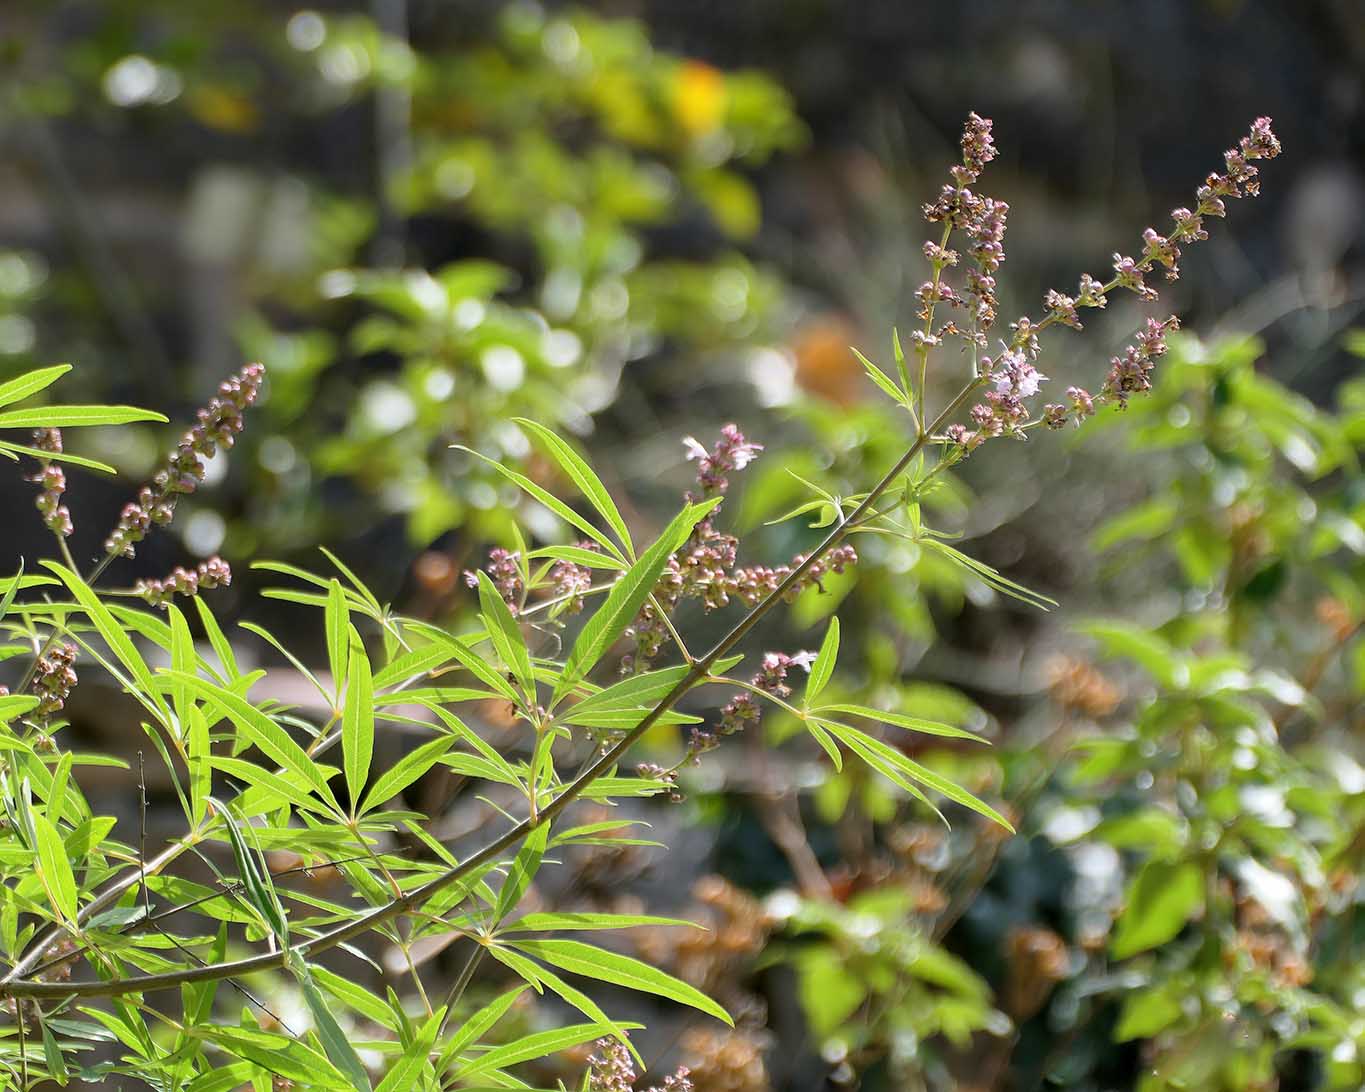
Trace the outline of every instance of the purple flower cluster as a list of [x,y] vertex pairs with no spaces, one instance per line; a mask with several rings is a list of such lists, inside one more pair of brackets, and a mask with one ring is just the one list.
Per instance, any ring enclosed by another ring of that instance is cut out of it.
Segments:
[[[1079,387],[1068,388],[1066,401],[1046,405],[1037,421],[1032,421],[1024,400],[1036,394],[1043,377],[1033,364],[1041,352],[1037,334],[1053,323],[1081,329],[1080,309],[1106,307],[1108,293],[1122,287],[1147,302],[1158,299],[1158,291],[1146,282],[1146,275],[1159,267],[1168,281],[1178,279],[1182,247],[1209,238],[1203,219],[1226,215],[1225,197],[1255,196],[1260,192],[1256,160],[1275,158],[1281,150],[1268,118],[1257,118],[1246,137],[1224,154],[1225,172],[1211,173],[1197,190],[1195,210],[1182,207],[1172,210],[1173,227],[1166,236],[1149,227],[1143,231],[1142,257],[1114,254],[1113,277],[1106,285],[1083,273],[1075,297],[1051,289],[1044,297],[1045,317],[1036,323],[1025,316],[1011,325],[1012,338],[999,356],[978,361],[978,375],[995,387],[970,411],[971,425],[955,424],[946,429],[946,440],[969,451],[996,435],[1024,436],[1026,429],[1040,422],[1051,429],[1082,421],[1104,403],[1125,407],[1131,395],[1151,390],[1154,362],[1166,351],[1165,335],[1179,326],[1175,318],[1149,319],[1133,344],[1112,360],[1109,375],[1097,396]],[[953,184],[944,187],[937,201],[925,207],[926,219],[967,232],[978,269],[966,279],[975,324],[968,338],[984,346],[983,332],[995,318],[994,272],[1003,258],[1004,208],[966,189],[994,154],[989,122],[971,114],[962,139],[964,166],[952,169]],[[943,267],[956,261],[956,254],[937,243],[925,248],[937,278]],[[938,287],[935,298],[955,302],[951,291]]]
[[[754,696],[746,691],[734,695],[721,710],[721,720],[717,726],[700,725],[692,729],[689,738],[689,754],[693,759],[718,746],[724,737],[733,735],[757,724],[761,717],[760,706]],[[791,695],[792,689],[788,682],[788,673],[794,667],[801,667],[808,671],[816,657],[814,652],[803,652],[793,655],[777,652],[768,652],[764,656],[759,670],[750,680],[752,686],[779,699],[785,699]]]
[[201,591],[231,584],[232,574],[229,565],[216,555],[199,564],[193,571],[177,566],[165,579],[139,580],[134,587],[134,592],[150,604],[164,608],[177,595],[193,597]]
[[[628,1048],[616,1038],[602,1038],[595,1043],[595,1052],[588,1060],[589,1067],[587,1088],[589,1092],[634,1092],[636,1074]],[[687,1067],[679,1067],[675,1073],[666,1077],[663,1084],[641,1092],[694,1092]]]
[[[521,575],[519,553],[498,547],[490,550],[484,570],[489,575],[501,596],[515,614],[519,608],[524,587]],[[464,574],[466,585],[471,588],[477,588],[479,584],[478,573],[472,570],[466,570]]]
[[[751,607],[778,589],[807,558],[799,554],[785,565],[738,567],[736,537],[717,531],[711,518],[700,522],[688,542],[668,560],[654,591],[654,600],[670,614],[682,600],[699,601],[707,611],[723,608],[733,599]],[[737,427],[728,424],[722,431],[722,438],[709,452],[693,438],[686,439],[690,457],[701,460],[698,482],[707,496],[723,495],[730,484],[725,475],[750,464],[763,447],[747,440]],[[666,623],[652,604],[646,604],[628,632],[636,641],[635,653],[623,662],[623,672],[644,671],[658,655],[669,636]],[[783,596],[789,602],[811,587],[823,588],[821,581],[830,572],[841,573],[858,561],[855,548],[841,544],[813,563]]]
[[[42,490],[35,503],[48,529],[58,536],[66,537],[71,535],[74,529],[69,509],[60,502],[67,484],[61,465],[48,460],[39,460],[39,470],[26,479],[42,486]],[[33,432],[33,448],[60,455],[63,450],[63,438],[59,428],[39,428]]]
[[[916,295],[922,305],[917,315],[928,325],[932,320],[934,303],[943,302],[966,308],[969,319],[968,339],[984,347],[986,333],[995,322],[998,311],[996,273],[1005,259],[1004,241],[1009,207],[1006,202],[976,194],[970,187],[976,183],[985,165],[996,157],[991,121],[971,112],[968,117],[960,142],[962,162],[950,168],[951,182],[943,187],[937,199],[923,208],[925,218],[932,223],[943,223],[946,233],[961,229],[969,239],[968,252],[976,267],[966,272],[964,295],[957,294],[941,279],[944,268],[958,264],[959,254],[942,243],[927,241],[923,250],[933,269],[933,279],[921,286]],[[922,353],[939,344],[945,334],[962,333],[951,321],[937,331],[927,329],[911,336],[917,351]]]
[[703,498],[725,493],[729,484],[726,474],[743,469],[753,461],[763,449],[762,445],[748,441],[736,425],[732,423],[724,426],[721,431],[721,437],[709,451],[693,437],[686,437],[684,443],[687,449],[686,459],[699,463],[697,480]]
[[[575,614],[583,610],[585,593],[590,589],[592,581],[591,569],[566,560],[558,560],[549,572],[549,579],[555,598],[566,600],[559,610],[561,614]],[[579,543],[580,548],[591,548],[591,544]]]
[[105,543],[106,553],[112,556],[133,557],[135,544],[141,541],[153,526],[165,526],[171,522],[180,496],[195,492],[205,475],[205,460],[214,456],[219,448],[230,448],[244,425],[244,413],[258,398],[265,373],[263,364],[253,363],[220,384],[217,395],[197,413],[197,423],[187,431],[160,471],[140,490],[136,501],[125,506],[114,530]]
[[37,662],[32,686],[34,692],[40,699],[34,712],[38,717],[46,719],[61,711],[78,680],[74,667],[77,654],[77,648],[69,643],[59,643],[50,647],[40,656]]

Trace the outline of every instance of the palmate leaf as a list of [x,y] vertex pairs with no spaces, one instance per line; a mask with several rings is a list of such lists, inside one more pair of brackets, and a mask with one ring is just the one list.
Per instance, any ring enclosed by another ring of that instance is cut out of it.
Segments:
[[948,724],[881,710],[861,705],[838,703],[810,710],[813,714],[824,717],[831,712],[861,717],[924,734],[941,737],[966,739],[989,745],[990,741],[976,733]]
[[511,948],[493,944],[487,949],[490,955],[510,968],[540,992],[546,987],[591,1020],[608,1029],[610,1034],[624,1044],[639,1063],[643,1064],[643,1060],[629,1038],[623,1025],[611,1019],[592,998],[574,987],[552,972]]
[[348,1090],[355,1087],[330,1060],[303,1041],[272,1032],[249,1027],[226,1027],[206,1024],[189,1029],[190,1034],[212,1043],[231,1054],[253,1063],[268,1073],[298,1082],[311,1089]]
[[408,754],[374,780],[359,809],[359,814],[363,815],[390,800],[429,771],[457,741],[452,737],[444,737],[429,741]]
[[194,676],[163,670],[162,677],[176,679],[214,705],[233,722],[246,741],[255,745],[281,767],[303,778],[338,816],[344,813],[316,762],[298,745],[280,725],[239,695]]

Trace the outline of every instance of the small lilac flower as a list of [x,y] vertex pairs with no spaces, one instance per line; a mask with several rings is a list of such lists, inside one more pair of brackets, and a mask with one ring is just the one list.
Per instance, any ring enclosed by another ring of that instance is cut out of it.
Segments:
[[[519,606],[522,593],[524,589],[519,564],[520,554],[501,548],[494,548],[489,551],[488,562],[484,567],[495,585],[500,595],[515,614]],[[464,574],[465,583],[471,588],[477,588],[479,584],[478,572],[467,570]]]
[[188,597],[195,597],[200,591],[231,585],[232,575],[229,565],[216,555],[198,565],[193,571],[177,566],[165,579],[143,579],[138,581],[134,588],[136,594],[152,605],[164,608],[177,594]]
[[728,424],[721,429],[721,437],[709,452],[693,437],[686,437],[684,441],[688,461],[698,461],[698,483],[705,497],[724,493],[728,487],[727,473],[743,469],[753,462],[763,449],[763,445],[748,441],[736,425]]

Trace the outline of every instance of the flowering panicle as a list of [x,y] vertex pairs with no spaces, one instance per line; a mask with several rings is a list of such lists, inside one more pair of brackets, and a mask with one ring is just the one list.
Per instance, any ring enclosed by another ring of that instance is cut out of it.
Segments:
[[[978,378],[994,387],[970,411],[970,424],[952,424],[945,432],[945,440],[969,452],[990,438],[1008,434],[1021,438],[1037,423],[1056,430],[1070,421],[1078,424],[1105,403],[1125,407],[1131,395],[1151,390],[1154,363],[1166,350],[1164,335],[1179,327],[1176,318],[1148,319],[1135,344],[1111,360],[1110,373],[1096,396],[1079,387],[1068,388],[1066,402],[1048,403],[1034,421],[1024,401],[1036,393],[1043,377],[1032,363],[1041,352],[1037,334],[1054,323],[1081,330],[1080,310],[1105,307],[1113,290],[1126,288],[1147,303],[1158,299],[1158,291],[1147,283],[1146,276],[1159,267],[1168,281],[1178,279],[1182,247],[1208,239],[1204,218],[1225,216],[1225,197],[1257,196],[1260,188],[1255,160],[1274,158],[1281,150],[1268,118],[1257,118],[1246,137],[1224,154],[1225,172],[1210,174],[1196,192],[1196,208],[1179,207],[1172,211],[1173,226],[1165,236],[1152,227],[1143,230],[1141,257],[1114,254],[1112,279],[1103,285],[1089,274],[1082,274],[1075,297],[1051,289],[1044,297],[1045,317],[1035,322],[1024,316],[1011,325],[1011,337],[993,361],[988,356],[978,361]],[[970,114],[963,138],[964,166],[952,168],[953,181],[925,211],[926,219],[967,232],[977,269],[967,275],[967,294],[974,325],[968,339],[984,346],[984,332],[995,319],[994,272],[1003,259],[1004,207],[967,189],[994,153],[989,122]],[[937,277],[944,265],[945,245],[935,244],[925,250]],[[940,290],[933,295],[951,303],[955,297]]]
[[[945,242],[927,241],[923,249],[934,276],[916,292],[921,305],[917,313],[927,328],[911,336],[916,350],[921,355],[940,343],[945,334],[960,333],[970,341],[984,347],[986,333],[995,322],[998,310],[995,275],[1005,259],[1004,243],[1009,207],[1006,202],[977,194],[970,187],[976,183],[985,165],[997,156],[991,121],[971,112],[968,117],[960,142],[962,161],[950,168],[951,183],[944,186],[935,201],[923,207],[927,221],[945,225]],[[946,236],[955,230],[962,230],[969,239],[968,252],[975,267],[965,272],[963,293],[959,294],[942,280],[943,270],[958,263],[958,253],[946,246]],[[932,321],[934,305],[940,301],[967,311],[969,330],[964,333],[951,320],[936,331],[928,328]]]
[[[698,600],[707,611],[726,607],[733,599],[752,607],[779,587],[807,558],[800,553],[785,565],[741,567],[737,565],[738,539],[717,530],[710,518],[699,523],[689,541],[669,559],[654,589],[654,600],[669,613],[683,600]],[[748,440],[734,424],[723,426],[721,438],[709,451],[694,438],[687,438],[688,458],[699,460],[698,482],[705,497],[723,496],[729,485],[727,474],[751,464],[763,447]],[[642,671],[656,658],[669,637],[665,621],[653,604],[646,604],[627,633],[635,639],[635,652],[623,662],[623,672]],[[841,573],[858,561],[855,548],[841,544],[812,564],[783,596],[789,602],[811,587],[823,588],[822,580],[830,572]]]
[[[61,501],[66,488],[65,472],[60,465],[50,460],[39,460],[39,469],[26,480],[41,485],[42,489],[35,503],[48,529],[60,537],[69,537],[73,532],[73,524],[69,510]],[[59,455],[63,450],[63,440],[61,430],[57,428],[40,428],[33,431],[33,448]]]
[[216,555],[199,564],[193,571],[178,566],[164,579],[138,580],[133,591],[151,605],[165,608],[176,595],[195,597],[200,591],[230,585],[232,580],[231,568],[223,559]]
[[152,526],[164,526],[171,523],[179,497],[195,492],[206,473],[205,460],[214,456],[219,448],[230,448],[244,425],[244,413],[258,398],[265,373],[264,365],[252,363],[222,383],[215,397],[197,413],[197,423],[187,431],[164,465],[139,492],[136,501],[125,506],[114,530],[104,544],[106,553],[112,556],[133,557],[135,544],[144,538]]
[[[555,563],[549,574],[549,578],[555,598],[564,600],[558,611],[562,614],[576,614],[582,610],[585,602],[584,596],[591,586],[591,570],[567,560],[560,560]],[[579,543],[580,548],[591,548],[595,544]]]
[[[753,461],[763,449],[763,445],[748,441],[736,425],[732,423],[724,426],[721,431],[721,437],[709,452],[694,437],[686,437],[684,443],[687,449],[686,459],[699,463],[697,480],[703,498],[724,494],[728,488],[726,474],[743,469]],[[688,496],[692,501],[699,498]]]
[[[698,725],[691,730],[689,741],[689,757],[694,758],[718,746],[724,737],[733,735],[757,724],[761,718],[760,705],[751,693],[741,692],[734,695],[721,710],[721,720],[717,726]],[[793,655],[777,652],[769,652],[764,655],[759,671],[753,675],[750,681],[755,688],[778,699],[785,699],[791,695],[792,689],[787,680],[789,671],[794,667],[802,667],[808,672],[816,657],[815,653],[807,651]]]
[[[616,1038],[602,1038],[595,1043],[595,1052],[589,1059],[588,1092],[634,1092],[636,1074],[628,1048]],[[640,1092],[693,1092],[693,1086],[686,1067],[679,1067],[675,1073],[666,1077],[663,1084]]]
[[[515,614],[519,608],[522,594],[524,590],[520,567],[520,554],[498,547],[490,550],[484,570],[489,575],[501,596]],[[479,584],[478,571],[466,570],[464,574],[465,581],[468,587],[477,588]]]
[[78,650],[73,644],[63,642],[51,646],[38,658],[32,685],[33,690],[40,700],[34,712],[37,717],[46,719],[62,711],[69,696],[78,681],[74,666]]

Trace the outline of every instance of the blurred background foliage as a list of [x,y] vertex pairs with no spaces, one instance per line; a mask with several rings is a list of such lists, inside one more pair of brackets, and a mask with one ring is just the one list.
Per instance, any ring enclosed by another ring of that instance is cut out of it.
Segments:
[[[155,577],[186,556],[307,558],[324,541],[405,611],[445,620],[472,608],[461,574],[521,527],[553,539],[555,524],[455,443],[509,462],[552,491],[572,492],[510,419],[526,415],[575,437],[642,528],[688,485],[682,436],[708,441],[730,419],[767,445],[729,507],[746,563],[781,564],[814,541],[801,520],[767,525],[818,486],[840,494],[895,459],[906,425],[868,386],[849,345],[886,362],[892,323],[909,321],[925,233],[918,207],[936,188],[968,109],[994,117],[1002,154],[983,187],[1012,204],[1001,312],[1019,314],[1161,221],[1256,114],[1273,115],[1287,152],[1267,173],[1266,194],[1195,252],[1167,298],[1188,320],[1153,396],[1064,436],[986,449],[922,500],[966,552],[1061,603],[1044,615],[915,543],[869,538],[857,568],[802,596],[762,648],[810,648],[837,607],[855,700],[984,732],[995,749],[904,746],[1015,815],[1014,839],[955,810],[950,831],[867,771],[773,750],[794,728],[775,717],[689,771],[686,803],[639,808],[673,849],[584,853],[548,900],[567,907],[639,901],[713,922],[683,951],[659,936],[638,945],[742,1015],[735,1033],[652,1015],[640,1046],[650,1063],[692,1065],[698,1089],[1358,1089],[1365,1081],[1364,755],[1365,619],[1365,393],[1359,313],[1365,290],[1365,25],[1353,0],[1043,5],[640,0],[583,7],[476,0],[317,5],[30,0],[0,10],[5,157],[0,169],[0,379],[55,359],[77,363],[69,392],[185,414],[246,357],[269,365],[269,392],[240,445],[177,524],[182,541],[150,541],[136,568]],[[127,474],[120,486],[72,477],[76,557],[92,552],[168,434],[124,428],[84,442]],[[1141,316],[1117,300],[1085,335],[1052,337],[1043,366],[1054,387],[1093,382]],[[0,556],[7,572],[44,534],[21,480],[6,478],[4,500],[18,514]],[[116,750],[137,738],[86,695],[75,727]],[[253,600],[249,615],[279,634],[300,623],[288,606]],[[255,586],[244,567],[216,609],[229,617]],[[531,1028],[556,1017],[527,1003],[515,1018]],[[450,787],[434,784],[420,798],[446,806]],[[698,615],[700,640],[723,620]]]

